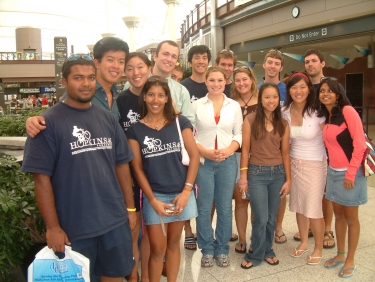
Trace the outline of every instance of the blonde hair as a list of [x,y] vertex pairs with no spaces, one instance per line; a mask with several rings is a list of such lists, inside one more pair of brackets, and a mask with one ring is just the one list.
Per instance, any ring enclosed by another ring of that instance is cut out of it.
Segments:
[[219,72],[223,74],[223,75],[225,79],[226,75],[225,73],[221,68],[216,66],[213,66],[209,68],[208,69],[205,76],[206,80],[207,80],[210,74],[214,72]]

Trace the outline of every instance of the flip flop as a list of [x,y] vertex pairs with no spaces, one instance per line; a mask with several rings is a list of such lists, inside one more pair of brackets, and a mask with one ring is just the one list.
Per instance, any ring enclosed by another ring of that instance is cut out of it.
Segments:
[[332,264],[330,265],[328,265],[324,264],[324,267],[328,269],[332,269],[337,267],[345,263],[343,262],[345,261],[339,261],[332,258],[331,257],[328,261],[329,264]]
[[[290,254],[292,257],[297,258],[301,257],[304,253],[309,251],[309,249],[303,250],[299,250],[295,249],[296,255],[295,255],[291,253]],[[300,253],[299,255],[297,254]]]
[[234,234],[232,234],[232,236],[229,241],[233,242],[238,240],[238,235]]
[[235,247],[239,247],[240,249],[235,248],[235,252],[240,253],[246,253],[246,249],[247,245],[246,243],[242,244],[244,243],[236,243]]
[[[294,235],[293,239],[296,241],[301,241],[300,237],[297,237],[296,234],[298,233],[299,235],[299,232],[298,232]],[[313,234],[311,229],[309,229],[308,234],[308,238],[314,237],[313,236]]]
[[311,262],[307,261],[307,264],[310,265],[317,265],[321,262],[322,258],[322,256],[318,257],[313,257],[309,256],[309,260],[316,259],[320,259],[316,262]]
[[251,266],[243,265],[241,262],[241,268],[245,269],[249,269],[253,267],[254,266],[250,261],[244,260],[246,263],[246,264],[251,263]]
[[[354,274],[357,268],[356,266],[353,268],[348,268],[344,269],[344,267],[342,267],[338,275],[339,275],[340,278],[351,278]],[[344,273],[345,271],[349,271],[351,270],[354,271],[350,274],[346,275]],[[340,273],[341,271],[342,273],[342,274]]]
[[267,257],[272,260],[272,261],[273,262],[268,261],[266,257],[264,260],[265,261],[270,265],[273,266],[275,266],[279,264],[279,260],[278,259],[275,263],[273,260],[275,257]]
[[[283,231],[281,235],[277,235],[275,232],[275,243],[279,244],[283,244],[287,242],[287,238],[284,233]],[[280,238],[283,238],[284,236],[285,240]],[[278,241],[276,239],[277,237]]]
[[[185,237],[184,246],[185,249],[190,250],[196,250],[197,248],[196,241],[195,241],[193,236],[191,237]],[[189,246],[191,247],[188,247]]]
[[[334,236],[332,231],[327,231],[324,233],[323,248],[326,249],[330,249],[335,247],[335,245]],[[332,242],[333,240],[333,244],[331,245],[324,245],[324,242]],[[329,238],[326,238],[327,237]]]

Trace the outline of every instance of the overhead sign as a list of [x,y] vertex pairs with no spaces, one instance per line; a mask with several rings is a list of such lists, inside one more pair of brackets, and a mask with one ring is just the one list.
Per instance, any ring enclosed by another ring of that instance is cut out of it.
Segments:
[[54,40],[54,45],[55,65],[55,75],[56,91],[59,96],[63,94],[64,90],[64,89],[61,83],[62,73],[62,66],[66,60],[67,58],[67,38],[65,37],[55,37]]
[[40,93],[54,93],[56,92],[56,88],[54,87],[41,87],[40,89]]
[[318,28],[305,31],[301,31],[290,34],[289,35],[289,42],[293,43],[296,42],[301,42],[314,40],[323,38],[327,36],[328,34],[328,28],[326,27],[320,27],[322,28]]
[[19,93],[22,94],[29,94],[36,93],[40,93],[40,88],[19,88]]
[[235,0],[234,3],[234,7],[236,7],[252,1],[253,0]]

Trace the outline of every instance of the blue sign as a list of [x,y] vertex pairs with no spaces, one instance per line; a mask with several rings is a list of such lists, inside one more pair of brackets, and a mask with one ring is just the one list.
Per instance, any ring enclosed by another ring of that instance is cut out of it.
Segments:
[[54,93],[56,92],[56,88],[54,87],[40,87],[40,93]]

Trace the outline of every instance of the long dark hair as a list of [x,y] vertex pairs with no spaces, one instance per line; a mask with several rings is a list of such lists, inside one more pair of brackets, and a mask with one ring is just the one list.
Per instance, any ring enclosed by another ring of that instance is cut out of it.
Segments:
[[[172,103],[172,99],[170,90],[166,79],[162,78],[158,76],[151,76],[145,84],[143,88],[139,98],[139,102],[140,112],[141,118],[143,118],[147,115],[148,111],[146,103],[144,100],[144,97],[149,90],[152,86],[160,86],[164,90],[165,94],[167,97],[167,102],[164,106],[163,113],[166,120],[166,125],[168,125],[175,119],[177,114],[176,114]],[[152,79],[152,81],[149,80]]]
[[[280,94],[277,85],[271,82],[266,82],[260,87],[258,95],[258,101],[256,113],[254,121],[251,127],[251,133],[255,139],[263,139],[267,131],[265,124],[267,118],[264,112],[262,102],[262,98],[264,90],[268,88],[273,88],[277,91],[280,102]],[[280,104],[279,102],[276,108],[272,114],[272,118],[273,132],[274,134],[279,133],[280,136],[283,136],[285,132],[285,128],[282,120]]]
[[[321,87],[323,84],[327,84],[331,91],[336,94],[338,98],[337,100],[337,104],[332,109],[330,114],[335,115],[342,112],[343,107],[350,104],[349,100],[345,94],[343,87],[341,86],[337,80],[334,80],[329,78],[327,79],[323,79],[320,83],[318,89],[318,94],[320,98],[320,91]],[[326,122],[328,122],[329,118],[329,113],[325,105],[321,103],[319,98],[317,100],[317,107],[318,117],[324,117],[326,118]]]
[[286,85],[287,94],[284,106],[285,106],[285,110],[289,109],[293,101],[292,96],[291,98],[290,91],[291,87],[302,80],[304,80],[308,87],[309,91],[306,101],[306,103],[304,107],[302,113],[303,117],[306,111],[309,116],[314,112],[315,108],[315,101],[316,99],[313,86],[310,80],[306,74],[301,72],[297,72],[299,73],[292,74],[289,78]]

